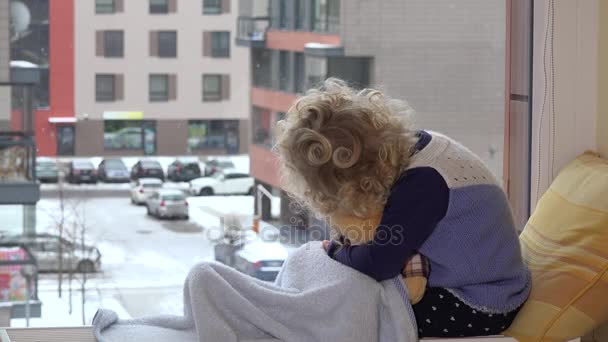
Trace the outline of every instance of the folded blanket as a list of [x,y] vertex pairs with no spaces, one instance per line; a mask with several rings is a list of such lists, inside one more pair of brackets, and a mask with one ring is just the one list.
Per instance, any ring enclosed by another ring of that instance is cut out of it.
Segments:
[[124,320],[120,320],[114,312],[100,309],[93,320],[94,334],[100,342],[121,341],[344,341],[376,341],[397,342],[417,341],[417,330],[414,317],[402,279],[398,277],[379,283],[360,273],[336,262],[327,256],[319,242],[312,242],[301,247],[287,259],[274,284],[257,280],[218,263],[202,263],[192,268],[185,282],[184,293],[184,316],[162,316]]

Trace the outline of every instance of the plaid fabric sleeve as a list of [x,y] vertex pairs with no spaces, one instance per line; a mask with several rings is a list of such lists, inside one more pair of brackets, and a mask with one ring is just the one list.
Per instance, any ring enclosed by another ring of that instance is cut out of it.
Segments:
[[428,278],[430,271],[430,264],[427,257],[423,255],[418,253],[411,256],[408,260],[402,272],[402,275],[407,278],[408,277],[415,277],[420,276]]

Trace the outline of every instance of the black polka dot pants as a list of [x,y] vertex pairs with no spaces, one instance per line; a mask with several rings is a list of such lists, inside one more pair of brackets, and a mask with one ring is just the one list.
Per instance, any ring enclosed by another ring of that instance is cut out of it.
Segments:
[[428,287],[421,301],[414,305],[413,309],[418,327],[419,338],[428,337],[465,337],[476,336],[499,335],[510,326],[519,310],[517,309],[505,314],[490,314],[476,310],[468,306],[445,289]]

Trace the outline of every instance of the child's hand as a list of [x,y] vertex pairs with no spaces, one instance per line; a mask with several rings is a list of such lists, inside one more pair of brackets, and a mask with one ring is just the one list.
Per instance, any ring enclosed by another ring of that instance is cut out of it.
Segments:
[[323,240],[322,245],[325,251],[328,252],[331,245],[330,241],[328,240]]

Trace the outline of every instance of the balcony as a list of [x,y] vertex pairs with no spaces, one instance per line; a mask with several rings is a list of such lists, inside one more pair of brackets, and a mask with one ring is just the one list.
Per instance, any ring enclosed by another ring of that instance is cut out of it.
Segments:
[[0,132],[0,204],[36,204],[40,198],[39,184],[36,180],[35,169],[36,147],[34,139],[30,135],[19,132]]
[[237,20],[237,26],[236,45],[255,48],[263,48],[266,44],[266,32],[269,26],[270,21],[270,17],[257,17],[239,16]]

